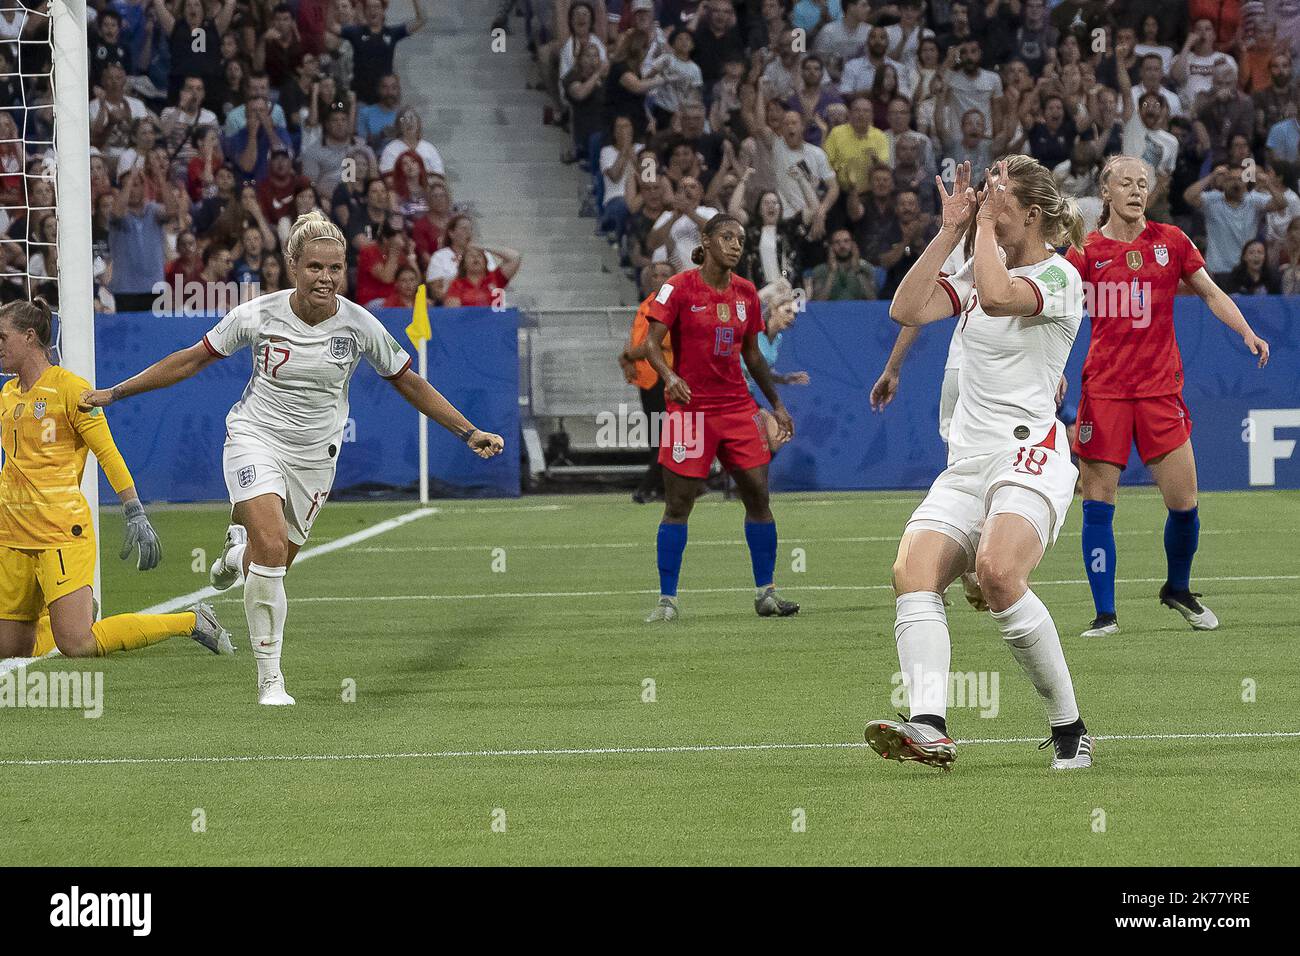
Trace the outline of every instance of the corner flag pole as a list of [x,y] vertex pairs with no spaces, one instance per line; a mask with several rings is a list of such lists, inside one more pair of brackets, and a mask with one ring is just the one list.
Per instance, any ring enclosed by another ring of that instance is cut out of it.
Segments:
[[[96,385],[91,232],[88,226],[91,218],[90,158],[86,0],[55,0],[51,3],[54,82],[54,106],[59,272],[60,361],[67,369]],[[97,542],[99,538],[98,466],[93,455],[89,455],[81,487],[89,506]],[[93,591],[102,598],[100,564],[96,560]]]
[[[422,505],[429,503],[428,463],[428,439],[427,418],[422,414],[417,412],[418,423],[419,500]],[[418,344],[418,366],[420,375],[427,380],[428,376],[427,347],[427,339],[421,339]]]
[[[405,331],[412,344],[416,346],[419,374],[427,380],[428,376],[427,345],[431,335],[427,302],[427,294],[425,285],[421,283],[416,292],[412,313],[412,319]],[[427,421],[424,415],[417,413],[418,424],[419,499],[421,504],[428,504],[428,440]]]

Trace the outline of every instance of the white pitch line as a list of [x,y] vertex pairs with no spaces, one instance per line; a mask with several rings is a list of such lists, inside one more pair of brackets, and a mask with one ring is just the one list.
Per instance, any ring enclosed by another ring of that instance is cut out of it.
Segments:
[[[484,750],[341,754],[234,755],[223,756],[13,759],[0,759],[0,766],[90,766],[294,762],[327,762],[474,758],[630,755],[853,749],[867,749],[867,744],[859,742],[728,744],[626,747]],[[1300,739],[1300,731],[1248,732],[1123,735],[1095,735],[1094,741],[1138,741],[1252,739]],[[1041,743],[1042,737],[958,739],[957,744],[966,746]]]
[[[367,547],[353,549],[354,553],[378,554],[403,553],[457,553],[490,552],[499,547],[509,551],[514,550],[531,551],[646,549],[649,539],[639,541],[507,544],[496,543],[471,545]],[[890,543],[899,541],[901,533],[888,535],[811,538],[794,536],[783,539],[782,543],[788,545],[839,543]],[[1299,528],[1269,528],[1265,529],[1201,529],[1200,535],[1233,535],[1294,534]],[[745,542],[741,538],[731,539],[690,539],[689,547],[743,546]],[[1157,537],[1163,532],[1160,528],[1146,531],[1115,531],[1115,536],[1132,536]],[[1080,538],[1082,532],[1063,532],[1060,537]]]
[[[345,548],[414,521],[440,513],[440,508],[426,506],[380,522],[359,531],[302,551],[295,559],[294,566],[313,559]],[[138,612],[144,614],[165,614],[184,608],[196,602],[225,593],[208,586],[144,609]],[[243,587],[240,581],[233,588]]]
[[[384,595],[362,594],[288,598],[289,603],[325,603],[375,601],[447,601],[492,599],[569,598],[658,595],[658,588],[643,589],[541,592],[488,592],[465,594],[430,594]],[[892,585],[793,585],[790,590],[797,593],[829,591],[861,591],[892,590]],[[1196,582],[1300,581],[1300,575],[1197,577]],[[735,587],[682,589],[680,593],[690,595],[699,594],[752,593],[752,588]],[[1031,581],[1032,586],[1080,586],[1089,583],[1084,579]],[[1165,583],[1165,577],[1118,579],[1116,584],[1136,584]]]
[[[295,566],[318,557],[345,548],[416,520],[441,513],[437,507],[425,507],[388,519],[356,532],[307,549],[299,553],[294,562]],[[137,612],[144,614],[159,614],[170,613],[201,601],[225,593],[208,586],[149,607]],[[58,655],[58,651],[54,650],[41,658],[12,658],[0,659],[0,675],[31,664],[37,660],[44,660]],[[242,582],[238,582],[231,590],[242,587]]]

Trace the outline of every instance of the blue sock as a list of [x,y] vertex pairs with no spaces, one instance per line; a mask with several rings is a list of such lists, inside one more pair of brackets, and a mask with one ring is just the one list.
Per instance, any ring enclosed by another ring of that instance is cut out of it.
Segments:
[[1083,500],[1082,549],[1085,567],[1097,615],[1115,614],[1115,579],[1116,549],[1113,527],[1114,505],[1094,500]]
[[761,588],[773,584],[777,549],[777,533],[774,521],[762,522],[753,522],[747,520],[744,525],[746,540],[750,551],[752,568],[756,587]]
[[687,539],[687,524],[660,523],[657,535],[657,556],[661,595],[675,597],[678,590],[678,581]]
[[1187,591],[1190,587],[1190,572],[1193,558],[1197,550],[1200,526],[1197,506],[1185,511],[1169,510],[1164,532],[1164,540],[1168,566],[1168,586],[1175,591]]

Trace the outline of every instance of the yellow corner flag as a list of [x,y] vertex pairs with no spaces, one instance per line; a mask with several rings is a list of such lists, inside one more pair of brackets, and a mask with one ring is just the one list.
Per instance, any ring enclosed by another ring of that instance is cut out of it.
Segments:
[[405,331],[412,344],[418,347],[421,343],[426,342],[431,338],[431,330],[428,313],[426,286],[420,282],[416,292],[413,306],[412,319]]

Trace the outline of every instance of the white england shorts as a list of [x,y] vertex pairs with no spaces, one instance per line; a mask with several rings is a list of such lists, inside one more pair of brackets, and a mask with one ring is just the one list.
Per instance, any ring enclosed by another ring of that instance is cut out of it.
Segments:
[[310,466],[279,456],[265,445],[244,439],[228,438],[223,450],[223,469],[231,505],[266,494],[276,494],[283,500],[288,541],[300,546],[306,543],[313,523],[323,507],[332,487],[336,469],[336,459],[328,459],[321,466]]
[[923,501],[908,521],[905,531],[930,530],[940,532],[961,544],[967,555],[969,569],[973,569],[982,530],[987,519],[995,514],[1010,513],[1024,517],[1035,528],[1045,551],[1056,540],[1072,503],[1078,472],[1070,458],[1066,428],[1058,422],[1043,443],[962,459],[950,465],[937,478]]

